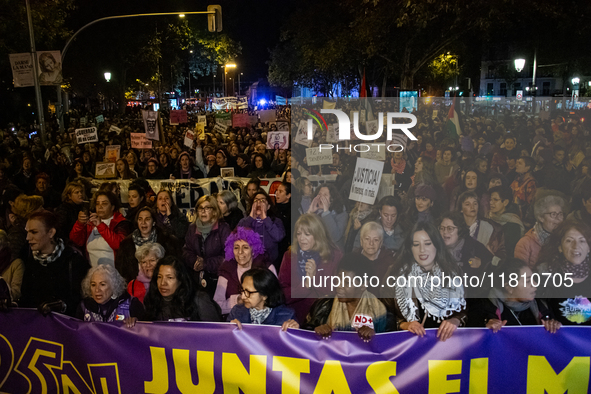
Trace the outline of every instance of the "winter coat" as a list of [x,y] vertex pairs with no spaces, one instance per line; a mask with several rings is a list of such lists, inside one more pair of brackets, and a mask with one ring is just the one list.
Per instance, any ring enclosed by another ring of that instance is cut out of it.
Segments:
[[[291,319],[296,320],[296,315],[293,309],[285,305],[280,305],[271,309],[270,315],[262,322],[262,325],[270,325],[281,326],[285,322]],[[252,323],[249,309],[242,305],[235,305],[232,309],[227,318],[228,322],[236,319],[242,323]]]
[[56,208],[55,213],[57,217],[58,222],[56,227],[57,231],[57,236],[65,240],[69,239],[69,235],[73,227],[77,220],[79,212],[83,210],[83,206],[79,205],[69,202],[65,202]]
[[183,260],[188,269],[193,275],[197,282],[198,273],[193,269],[198,256],[204,259],[203,267],[205,271],[218,277],[218,268],[224,260],[225,252],[225,242],[231,232],[228,224],[222,221],[218,221],[213,226],[211,231],[205,240],[195,224],[190,225],[185,238],[185,244],[183,248]]
[[[330,295],[330,288],[314,287],[307,288],[301,287],[302,276],[298,268],[297,260],[292,265],[292,251],[287,251],[284,255],[278,277],[286,299],[286,305],[290,306],[296,311],[297,321],[304,321],[315,299]],[[337,249],[333,251],[330,261],[318,264],[317,268],[316,277],[336,275],[337,271],[337,267],[343,255],[341,251]],[[296,292],[292,294],[292,283]]]
[[106,322],[121,321],[125,318],[130,317],[134,317],[140,320],[144,320],[145,311],[142,303],[136,298],[130,296],[126,291],[122,295],[114,299],[109,299],[105,304],[99,305],[92,297],[87,297],[82,300],[78,306],[76,314],[76,318],[85,321]]
[[223,219],[229,226],[231,231],[232,231],[236,228],[238,224],[244,217],[244,213],[238,208],[232,208],[229,212],[229,216],[224,216]]
[[81,283],[89,269],[89,265],[85,258],[74,249],[66,245],[59,258],[45,266],[41,265],[33,256],[29,248],[25,262],[25,271],[21,289],[22,295],[18,306],[36,308],[43,303],[59,300],[63,301],[66,305],[66,314],[73,317],[81,299]]
[[518,241],[515,247],[514,257],[523,261],[528,264],[529,267],[532,268],[537,264],[540,250],[541,250],[542,246],[533,228],[532,228]]
[[263,220],[258,220],[248,216],[243,219],[239,222],[238,227],[244,227],[251,228],[261,236],[267,254],[271,262],[275,261],[279,255],[278,246],[280,242],[286,235],[283,223],[279,218],[274,218],[268,217]]
[[[132,223],[128,221],[118,212],[114,212],[114,213],[109,226],[102,222],[96,227],[98,231],[112,249],[116,258],[121,241],[132,232]],[[76,221],[70,233],[70,240],[80,247],[84,248],[86,251],[86,244],[94,228],[94,227],[89,221],[85,225],[77,221]]]
[[[133,239],[132,234],[130,234],[121,242],[115,261],[115,267],[127,282],[137,278],[139,271],[138,261],[135,257],[135,253],[137,249]],[[164,230],[156,226],[156,242],[165,248],[165,256],[171,255],[180,257],[182,251],[180,242],[175,236]]]

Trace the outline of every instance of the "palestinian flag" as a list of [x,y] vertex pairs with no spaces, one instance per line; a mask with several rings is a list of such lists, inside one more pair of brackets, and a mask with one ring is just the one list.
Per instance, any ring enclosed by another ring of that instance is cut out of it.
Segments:
[[455,109],[455,100],[453,100],[449,111],[447,125],[448,133],[449,137],[458,140],[461,133],[461,131],[458,114]]

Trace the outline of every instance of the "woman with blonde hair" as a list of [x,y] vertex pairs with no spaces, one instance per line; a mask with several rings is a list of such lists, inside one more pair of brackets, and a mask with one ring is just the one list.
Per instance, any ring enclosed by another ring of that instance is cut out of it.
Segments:
[[195,209],[196,216],[194,222],[190,225],[185,238],[185,245],[183,249],[183,259],[187,268],[193,278],[199,286],[205,289],[212,299],[217,286],[218,274],[218,269],[220,265],[224,260],[225,252],[225,242],[231,232],[229,225],[222,218],[222,214],[219,208],[216,197],[211,196],[203,196],[197,201]]
[[4,279],[6,282],[10,291],[12,301],[16,302],[20,299],[22,282],[24,273],[24,263],[20,258],[16,259],[11,258],[11,247],[9,241],[8,235],[4,230],[0,230],[0,278]]
[[66,185],[62,194],[62,204],[56,208],[55,213],[58,219],[58,235],[63,239],[67,239],[71,230],[77,219],[79,212],[84,210],[84,202],[86,198],[84,185],[79,182],[71,182]]
[[287,251],[284,255],[279,274],[279,279],[287,300],[285,304],[295,309],[299,321],[303,321],[315,299],[328,295],[329,291],[325,288],[313,286],[312,282],[315,277],[321,278],[335,274],[337,266],[343,255],[336,245],[331,239],[322,220],[316,214],[304,214],[296,221],[294,229],[294,239],[291,247],[291,251]]

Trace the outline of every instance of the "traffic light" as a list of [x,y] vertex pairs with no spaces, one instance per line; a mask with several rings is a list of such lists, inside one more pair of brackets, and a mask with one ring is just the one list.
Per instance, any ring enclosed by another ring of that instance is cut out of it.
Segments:
[[209,11],[215,11],[215,14],[208,14],[208,30],[211,32],[222,32],[222,10],[220,5],[209,5],[207,9]]

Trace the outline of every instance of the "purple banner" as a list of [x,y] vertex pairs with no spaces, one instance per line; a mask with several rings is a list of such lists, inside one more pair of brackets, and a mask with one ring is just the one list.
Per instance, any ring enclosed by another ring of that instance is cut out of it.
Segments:
[[427,336],[420,338],[407,332],[379,334],[369,343],[365,343],[354,333],[334,333],[329,340],[321,340],[312,332],[297,330],[281,332],[279,327],[245,325],[241,332],[232,324],[210,323],[140,323],[130,330],[118,324],[86,323],[58,315],[43,316],[34,310],[18,309],[0,315],[0,392],[16,393],[240,393],[337,393],[507,393],[587,393],[589,385],[591,332],[589,327],[564,327],[556,334],[550,334],[540,327],[505,327],[496,335],[486,329],[460,329],[445,343],[438,341],[435,330],[427,330]]

